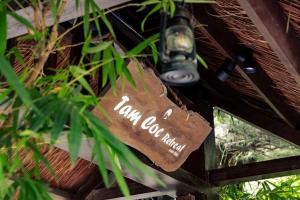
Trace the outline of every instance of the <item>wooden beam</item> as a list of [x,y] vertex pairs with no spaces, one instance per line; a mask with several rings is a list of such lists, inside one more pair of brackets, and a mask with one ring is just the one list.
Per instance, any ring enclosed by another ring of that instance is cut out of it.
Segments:
[[286,68],[290,74],[298,84],[298,87],[300,87],[300,41],[299,37],[291,26],[287,32],[286,30],[286,23],[288,23],[288,20],[285,14],[279,5],[277,1],[271,0],[246,0],[237,0],[241,6],[246,12],[248,16],[276,54],[281,62]]
[[[215,160],[216,155],[215,140],[214,127],[213,110],[212,106],[206,103],[197,103],[197,105],[193,104],[189,106],[187,106],[188,109],[198,113],[202,116],[209,122],[211,127],[212,127],[212,131],[211,132],[199,149],[191,153],[189,157],[183,165],[182,167],[196,175],[202,179],[206,181],[208,181],[208,170],[214,169],[216,166],[216,158]],[[176,93],[180,96],[177,96],[181,99],[185,99],[177,91]],[[186,105],[184,101],[183,100],[183,104]]]
[[[172,190],[156,191],[152,189],[132,181],[127,181],[128,186],[130,193],[131,196],[128,198],[133,199],[140,199],[149,198],[167,195],[172,197],[175,198],[176,196],[176,191]],[[123,194],[118,187],[114,187],[110,188],[102,188],[93,190],[85,199],[88,200],[96,200],[115,199],[122,199],[126,200],[126,199]]]
[[49,191],[49,193],[53,200],[69,200],[73,199],[71,198],[72,196],[71,194],[65,191],[60,190],[56,188],[50,188]]
[[270,133],[288,142],[297,146],[300,146],[300,131],[286,125],[286,124],[279,120],[270,116],[269,114],[262,110],[253,107],[249,105],[240,99],[238,94],[229,87],[224,84],[224,83],[219,81],[214,74],[206,70],[202,70],[201,72],[203,76],[202,77],[205,81],[212,89],[210,89],[210,94],[205,96],[208,98],[206,100],[196,95],[190,99],[197,104],[200,100],[205,101],[213,106],[216,106],[230,113],[230,114],[242,119],[259,128],[264,130],[268,133]]
[[[48,193],[52,198],[54,200],[71,200],[72,194],[66,191],[58,189],[59,188],[49,187],[48,189]],[[14,178],[10,178],[8,182],[12,184],[14,182]]]
[[273,160],[254,163],[245,164],[240,166],[231,167],[220,169],[210,170],[210,182],[215,185],[222,185],[250,181],[263,179],[276,177],[283,176],[298,174],[300,173],[300,156],[293,156],[295,157],[290,157]]
[[[183,192],[187,193],[191,192],[196,193],[206,193],[209,189],[209,185],[194,175],[182,169],[178,169],[177,171],[173,172],[164,172],[152,163],[147,162],[148,159],[140,154],[137,156],[143,161],[148,164],[144,166],[148,169],[147,170],[151,171],[159,177],[169,187],[166,189],[175,190],[178,192]],[[159,191],[165,189],[150,177],[145,174],[141,174],[142,180],[139,179],[131,173],[128,169],[123,169],[123,175],[128,178],[148,187]],[[91,161],[92,155],[92,148],[93,142],[91,139],[83,138],[81,147],[79,153],[79,157],[97,164],[98,163],[94,160]],[[62,134],[58,140],[59,141],[55,146],[63,150],[68,151],[68,147],[66,135]],[[109,160],[107,158],[106,165],[110,171],[112,169]]]
[[[71,0],[68,0],[64,10],[63,14],[60,18],[60,22],[63,22],[71,20],[80,17],[84,15],[84,1],[80,0],[80,4],[77,10],[76,8],[75,1]],[[8,35],[7,39],[13,38],[27,33],[27,28],[23,25],[18,22],[13,18],[12,17],[8,17]],[[105,9],[119,5],[131,1],[129,0],[95,0],[95,1],[99,6],[100,8]],[[33,23],[33,12],[34,14],[32,7],[27,7],[25,8],[17,11],[16,13],[21,16]],[[46,15],[46,26],[50,26],[53,25],[54,21],[51,10],[49,10]],[[29,17],[27,13],[31,14],[30,15]]]
[[[274,90],[272,87],[274,84],[272,80],[261,67],[257,63],[257,72],[254,74],[246,74],[238,65],[236,68],[239,73],[264,100],[277,115],[287,124],[292,127],[298,127],[300,120],[300,116],[298,112],[288,105],[283,105],[283,102],[285,102],[285,97],[281,94]],[[231,58],[235,58],[237,52],[240,48],[240,43],[234,35],[223,27],[227,27],[224,22],[220,19],[211,15],[212,14],[216,14],[213,9],[209,6],[200,6],[194,5],[194,14],[197,21],[198,19],[198,23],[208,25],[206,26],[198,26],[199,31],[208,38],[217,49],[221,53],[227,57]],[[240,0],[246,2],[248,1]]]
[[102,181],[102,178],[97,168],[94,173],[91,174],[85,182],[78,190],[74,195],[72,199],[73,200],[81,200],[86,198],[96,187],[96,186],[101,185]]
[[[169,199],[175,199],[176,195],[176,192],[174,191],[155,191],[153,192],[144,193],[133,195],[132,196],[131,194],[130,199],[140,200],[138,199],[156,199],[155,197],[169,196],[168,200]],[[109,200],[126,200],[129,198],[123,197],[119,197],[117,198],[113,198]]]

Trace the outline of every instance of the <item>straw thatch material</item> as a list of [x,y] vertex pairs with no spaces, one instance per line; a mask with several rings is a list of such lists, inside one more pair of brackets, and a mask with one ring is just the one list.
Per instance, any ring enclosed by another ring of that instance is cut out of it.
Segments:
[[[57,148],[50,149],[48,145],[44,145],[40,148],[42,153],[49,162],[52,167],[57,175],[57,179],[49,172],[47,168],[41,163],[40,167],[42,180],[43,180],[49,183],[51,187],[58,188],[64,191],[72,192],[76,192],[86,181],[89,177],[98,173],[98,167],[90,162],[79,158],[73,166],[70,161],[69,153]],[[23,160],[23,164],[28,171],[32,170],[34,166],[34,162],[32,158],[32,153],[23,151],[20,154],[20,156]]]
[[279,0],[279,3],[282,8],[285,12],[287,16],[288,22],[287,20],[287,25],[286,30],[288,31],[290,26],[292,26],[297,33],[299,34],[299,39],[300,37],[300,1],[298,0]]
[[[219,17],[228,25],[228,29],[232,31],[241,42],[243,44],[248,47],[254,51],[254,56],[257,62],[266,72],[274,81],[274,85],[271,86],[279,93],[286,97],[286,101],[282,102],[291,106],[298,111],[300,111],[300,88],[298,88],[296,82],[290,75],[283,65],[282,65],[277,56],[272,50],[268,44],[252,22],[248,17],[246,13],[240,6],[236,0],[217,0],[217,3],[213,6]],[[300,22],[294,23],[293,21],[293,26]],[[296,21],[295,17],[292,19]]]
[[[16,42],[16,45],[19,51],[23,57],[24,62],[24,66],[31,68],[32,65],[33,67],[34,61],[33,51],[32,46],[36,43],[33,41],[28,41],[18,39]],[[18,75],[20,75],[23,69],[23,68],[22,64],[17,61],[17,59],[15,59],[13,65],[15,70]]]
[[[51,187],[58,188],[62,190],[74,193],[83,185],[90,176],[100,172],[98,172],[98,167],[90,162],[82,159],[78,159],[73,167],[70,161],[69,153],[59,149],[58,148],[50,149],[48,145],[43,145],[41,149],[42,153],[49,162],[58,177],[54,177],[43,164],[40,165],[41,175],[42,180],[48,183]],[[35,42],[21,39],[16,39],[16,45],[23,57],[25,62],[24,66],[20,64],[16,59],[14,62],[14,68],[17,74],[21,74],[24,68],[25,67],[29,69],[33,66],[34,62],[34,49],[33,49]],[[47,64],[47,68],[63,69],[69,66],[70,58],[71,48],[66,48],[61,51],[56,51],[53,55],[56,57],[55,62],[51,62]],[[35,164],[32,158],[32,153],[23,151],[21,151],[20,156],[26,169],[29,171],[32,170]],[[61,41],[61,46],[66,46],[71,45],[71,40],[66,38]]]

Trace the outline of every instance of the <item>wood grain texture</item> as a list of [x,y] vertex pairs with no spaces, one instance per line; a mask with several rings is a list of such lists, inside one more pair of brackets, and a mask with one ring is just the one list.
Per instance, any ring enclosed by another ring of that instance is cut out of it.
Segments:
[[[76,9],[75,1],[73,0],[68,0],[64,10],[63,14],[60,18],[60,22],[63,22],[71,20],[84,15],[84,1],[82,0],[80,1],[80,5],[78,9]],[[8,19],[8,32],[7,39],[13,38],[27,33],[27,31],[26,27],[18,22],[13,18],[9,16]],[[98,4],[100,8],[105,9],[130,1],[131,0],[96,0],[94,1]],[[33,16],[34,12],[32,7],[27,7],[25,8],[17,11],[16,13],[21,16],[33,23]],[[49,10],[46,15],[46,26],[49,26],[53,25],[54,21],[51,10]]]
[[283,158],[254,163],[250,163],[238,166],[229,167],[220,169],[215,169],[210,171],[210,183],[214,185],[219,185],[234,184],[238,183],[251,181],[277,177],[284,176],[299,174],[300,170],[300,156],[295,156],[291,157]]
[[[101,106],[105,108],[111,119],[106,118],[96,107],[92,112],[103,121],[114,135],[122,141],[143,153],[157,165],[166,171],[174,171],[180,167],[191,153],[199,148],[211,130],[208,122],[197,113],[181,109],[166,97],[166,91],[161,81],[155,75],[151,69],[144,69],[142,74],[138,71],[138,62],[131,62],[128,67],[137,83],[137,88],[133,88],[128,84],[125,85],[124,90],[122,90],[121,81],[117,80],[117,91],[122,91],[115,95],[110,89],[101,100]],[[130,105],[134,109],[140,112],[141,117],[135,124],[122,114],[122,110],[126,105]],[[146,120],[152,116],[156,117],[155,123],[146,123],[146,126],[155,124],[164,129],[155,138],[155,132],[151,134],[151,128],[147,129],[142,128]],[[122,96],[127,96],[130,100],[121,107],[115,111],[114,109],[122,100]],[[165,120],[165,112],[172,108],[172,114]],[[170,144],[178,143],[176,148]],[[167,133],[170,140],[166,141]],[[181,144],[182,150],[177,149]]]

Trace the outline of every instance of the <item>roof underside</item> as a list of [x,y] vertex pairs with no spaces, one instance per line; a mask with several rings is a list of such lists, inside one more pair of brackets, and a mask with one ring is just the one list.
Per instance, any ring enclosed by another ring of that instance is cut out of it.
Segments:
[[[225,50],[220,47],[216,41],[211,39],[211,34],[207,34],[202,28],[210,30],[201,19],[196,16],[199,7],[205,7],[206,13],[201,14],[210,19],[214,18],[220,22],[223,26],[218,28],[226,33],[230,32],[237,42],[236,46],[244,45],[253,51],[255,60],[258,66],[272,82],[265,87],[274,93],[275,97],[271,97],[266,94],[268,100],[260,94],[266,90],[261,89],[259,85],[253,86],[254,80],[251,84],[248,78],[237,70],[231,75],[230,79],[225,82],[226,87],[233,91],[233,94],[240,94],[233,98],[239,98],[244,101],[251,102],[250,107],[257,109],[273,119],[277,120],[281,123],[294,129],[300,122],[300,86],[297,82],[295,74],[291,74],[289,70],[282,62],[278,55],[274,50],[253,21],[248,15],[248,11],[244,9],[237,0],[216,0],[216,4],[207,5],[191,6],[190,9],[195,14],[195,18],[205,25],[201,28],[195,28],[195,34],[197,41],[197,47],[198,53],[202,56],[209,66],[208,73],[214,75],[216,71],[222,64],[226,57],[230,57],[238,49],[229,49],[221,45]],[[49,160],[58,174],[58,180],[55,180],[47,170],[43,168],[42,173],[43,179],[48,181],[52,187],[58,188],[75,194],[83,184],[95,174],[99,174],[97,170],[97,166],[85,160],[79,159],[73,167],[69,162],[68,153],[58,149],[51,149],[45,144],[42,152]],[[278,0],[277,2],[285,16],[286,32],[295,31],[297,35],[297,39],[300,40],[300,1],[292,0]],[[117,12],[128,24],[138,30],[143,17],[137,17],[143,13],[135,13],[135,9],[129,8]],[[152,33],[157,31],[159,26],[159,21],[157,15],[149,18],[150,22],[146,24],[146,30],[144,33],[138,32],[145,37]],[[69,61],[71,57],[65,56],[71,54],[68,47],[66,54],[58,55],[58,60],[55,66],[64,67]],[[24,155],[24,161],[29,170],[32,166],[32,163],[28,157]],[[20,42],[19,46],[24,50],[23,54],[29,53],[26,47],[31,45]],[[21,71],[21,66],[15,63],[15,67],[17,72]],[[223,32],[219,32],[220,37],[224,40],[231,40],[231,38],[222,37]],[[280,97],[280,109],[276,101],[276,97]],[[208,79],[203,71],[201,74],[203,80]],[[292,113],[286,112],[281,108],[294,111]],[[121,45],[126,35],[119,39]],[[24,59],[29,63],[33,61]],[[70,39],[64,42],[70,43]],[[92,83],[97,87],[99,84]],[[215,87],[215,85],[210,85],[210,87]],[[253,116],[257,113],[251,113]],[[283,114],[283,118],[279,113]],[[192,102],[195,99],[191,98]]]

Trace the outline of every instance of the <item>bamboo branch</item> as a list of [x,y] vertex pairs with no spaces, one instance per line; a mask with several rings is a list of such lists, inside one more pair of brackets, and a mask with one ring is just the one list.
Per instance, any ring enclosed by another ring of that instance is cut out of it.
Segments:
[[53,26],[51,32],[50,36],[46,45],[46,48],[42,50],[42,51],[40,54],[39,59],[33,68],[33,70],[29,78],[27,79],[26,84],[27,85],[29,85],[36,80],[43,70],[43,68],[46,62],[56,43],[58,35],[58,29],[59,19],[61,16],[64,10],[64,8],[67,2],[67,0],[62,0],[59,10],[58,10],[56,18]]

